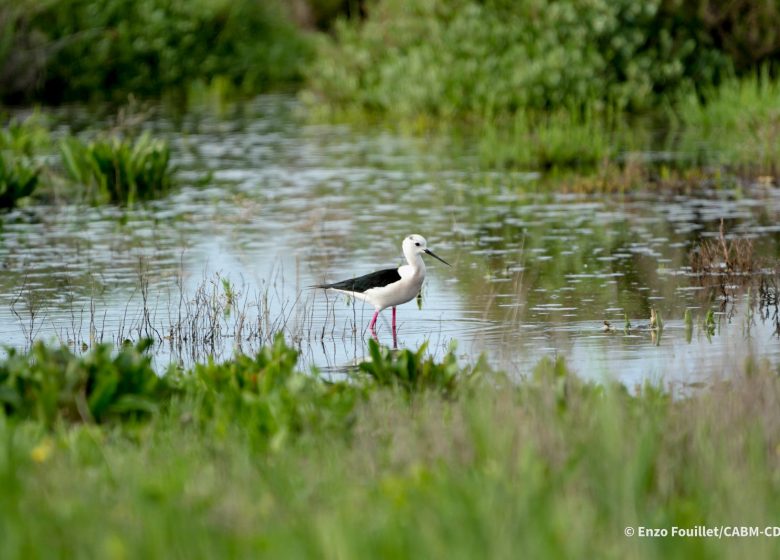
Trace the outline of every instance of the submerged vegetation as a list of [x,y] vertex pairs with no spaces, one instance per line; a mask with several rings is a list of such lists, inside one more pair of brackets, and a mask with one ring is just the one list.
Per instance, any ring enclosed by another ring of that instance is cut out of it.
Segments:
[[[392,359],[375,355],[360,368],[380,368],[389,377],[404,380],[407,367],[448,370],[444,385],[376,384],[362,376],[334,382],[296,370],[296,352],[279,339],[255,357],[240,356],[230,362],[201,364],[185,374],[173,370],[155,381],[142,348],[124,347],[112,359],[104,346],[80,358],[65,351],[38,347],[29,355],[15,354],[0,363],[3,404],[0,414],[0,522],[3,557],[12,558],[76,549],[87,555],[165,556],[175,549],[180,555],[303,556],[359,558],[375,554],[412,557],[473,556],[502,557],[521,547],[537,557],[614,554],[639,558],[771,557],[779,552],[776,538],[645,538],[626,536],[626,527],[767,526],[779,515],[780,485],[775,475],[780,434],[775,417],[780,398],[778,372],[754,363],[692,394],[676,396],[654,385],[627,390],[616,383],[598,385],[581,380],[560,360],[543,360],[527,378],[513,382],[480,366],[481,382],[446,357],[444,363],[429,363],[422,354],[404,350]],[[64,369],[57,391],[40,391],[39,373]],[[74,402],[81,401],[112,414],[80,414]],[[57,411],[54,417],[31,412],[36,406]],[[21,392],[28,409],[10,406]],[[448,391],[469,379],[469,391]],[[88,473],[89,484],[73,473]]]

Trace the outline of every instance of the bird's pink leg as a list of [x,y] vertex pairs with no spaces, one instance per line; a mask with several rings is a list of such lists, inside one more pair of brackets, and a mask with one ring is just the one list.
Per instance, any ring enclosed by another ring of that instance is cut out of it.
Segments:
[[373,316],[372,320],[369,324],[369,328],[373,336],[376,340],[377,336],[375,328],[375,324],[379,315],[380,311],[378,309]]
[[392,309],[392,328],[393,346],[395,350],[397,347],[397,343],[396,320],[396,309],[395,305]]

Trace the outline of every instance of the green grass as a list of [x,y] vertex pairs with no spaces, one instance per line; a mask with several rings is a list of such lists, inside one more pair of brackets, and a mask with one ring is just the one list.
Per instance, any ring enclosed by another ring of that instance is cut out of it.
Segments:
[[[369,375],[332,383],[297,371],[294,353],[280,339],[258,357],[201,366],[176,380],[177,390],[158,401],[164,405],[144,421],[108,417],[98,425],[63,416],[52,426],[8,412],[0,415],[0,549],[2,558],[68,557],[336,557],[340,558],[393,557],[503,558],[522,553],[535,558],[582,557],[685,558],[777,557],[779,541],[762,537],[735,539],[654,539],[624,536],[625,526],[659,528],[732,525],[775,525],[780,513],[780,428],[776,420],[780,386],[775,370],[750,364],[724,382],[677,399],[651,385],[628,392],[619,385],[584,383],[560,361],[542,360],[526,379],[514,382],[482,369],[482,382],[465,382],[455,394],[438,385],[426,387],[376,383]],[[417,369],[426,359],[406,350],[394,358],[373,347],[372,368],[381,362],[401,376],[411,361]]]
[[557,169],[577,169],[586,173],[605,161],[613,159],[619,150],[622,140],[618,130],[599,117],[591,115],[579,117],[564,112],[540,116],[533,116],[520,112],[512,118],[509,126],[486,125],[479,135],[479,160],[487,167],[552,170]]
[[780,82],[770,78],[767,71],[739,80],[733,79],[707,92],[704,101],[695,96],[688,96],[679,108],[682,130],[681,147],[705,164],[720,163],[739,169],[761,173],[777,173],[780,168]]

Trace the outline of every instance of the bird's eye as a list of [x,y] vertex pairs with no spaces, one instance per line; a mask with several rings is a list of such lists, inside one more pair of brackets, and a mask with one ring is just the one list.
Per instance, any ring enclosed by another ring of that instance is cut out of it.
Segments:
[[418,242],[416,242],[415,245],[419,247],[421,244]]

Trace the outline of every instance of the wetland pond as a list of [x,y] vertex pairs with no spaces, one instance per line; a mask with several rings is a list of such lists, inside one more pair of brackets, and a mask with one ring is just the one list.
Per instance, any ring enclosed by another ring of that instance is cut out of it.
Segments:
[[[124,210],[113,206],[33,205],[0,216],[0,339],[5,346],[25,348],[34,340],[62,342],[81,350],[98,341],[115,343],[153,336],[156,367],[163,369],[172,361],[187,364],[210,355],[226,360],[238,347],[249,353],[281,331],[301,349],[301,363],[335,375],[366,356],[371,307],[306,287],[319,282],[338,280],[402,263],[401,240],[410,232],[426,236],[430,248],[453,265],[451,270],[431,258],[421,299],[398,308],[398,345],[415,349],[426,340],[433,355],[442,355],[453,340],[463,361],[474,361],[482,351],[491,363],[515,375],[528,374],[543,356],[564,356],[573,370],[586,378],[615,378],[632,386],[646,379],[692,385],[741,367],[748,357],[779,363],[777,301],[773,274],[767,282],[701,281],[689,268],[689,254],[702,237],[717,239],[722,218],[729,236],[752,239],[754,253],[771,264],[780,256],[780,190],[768,184],[700,189],[684,195],[658,189],[618,194],[560,194],[538,186],[536,174],[480,170],[474,155],[429,139],[413,139],[382,131],[356,131],[344,126],[310,125],[298,117],[296,101],[285,96],[267,96],[223,116],[197,111],[175,119],[154,118],[149,125],[172,144],[179,188],[167,198]],[[637,327],[649,321],[651,307],[659,310],[665,328],[659,333]],[[376,324],[380,342],[391,343],[389,309]],[[603,330],[605,319],[615,330]]]

